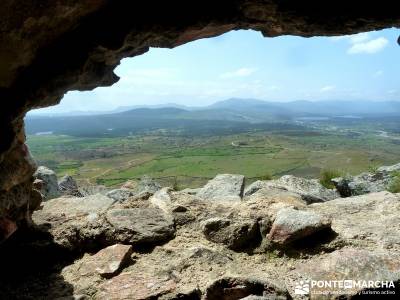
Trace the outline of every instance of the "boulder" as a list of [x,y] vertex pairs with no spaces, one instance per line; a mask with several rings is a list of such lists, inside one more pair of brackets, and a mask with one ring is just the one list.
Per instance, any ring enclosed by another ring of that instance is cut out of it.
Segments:
[[134,196],[135,194],[136,193],[132,190],[124,188],[119,188],[121,189],[114,189],[106,193],[106,197],[107,196],[119,202],[121,202],[125,201],[130,197]]
[[307,203],[322,202],[332,200],[340,197],[340,195],[337,191],[332,189],[328,189],[321,185],[317,179],[308,179],[292,176],[294,175],[285,175],[280,178],[275,180],[263,181],[257,181],[252,184],[246,189],[245,194],[248,196],[256,192],[261,189],[277,189],[284,190],[295,193],[299,194]]
[[218,279],[208,286],[203,299],[206,300],[237,300],[242,299],[251,295],[254,296],[263,296],[267,299],[288,299],[288,293],[285,287],[281,287],[271,282],[254,278],[230,277],[223,277]]
[[29,210],[33,212],[39,208],[41,204],[44,199],[43,198],[42,190],[44,187],[44,181],[40,179],[34,179],[31,192],[29,206]]
[[223,253],[214,250],[206,247],[202,245],[197,245],[187,250],[187,254],[186,252],[181,262],[181,267],[185,267],[196,262],[197,263],[202,262],[210,264],[223,266],[232,261],[232,258]]
[[[35,180],[38,179],[42,181],[41,186],[39,191],[40,191],[43,197],[43,200],[49,200],[61,196],[60,192],[58,188],[57,176],[56,176],[55,172],[44,166],[39,166],[33,176]],[[37,188],[40,185],[36,184]]]
[[137,185],[135,189],[135,192],[138,193],[149,192],[153,194],[162,188],[162,187],[160,184],[150,177],[145,175],[146,176],[143,176]]
[[[270,189],[271,187],[271,183],[270,185],[269,181],[257,180],[244,189],[244,196],[249,196],[253,194],[262,189]],[[288,189],[276,187],[279,189],[285,191]]]
[[76,198],[68,197],[63,197],[46,202],[43,206],[42,210],[35,212],[38,214],[44,214],[54,216],[58,215],[62,215],[70,219],[83,216],[91,218],[95,215],[99,215],[107,210],[115,201],[115,200],[100,194],[84,197],[74,197]]
[[275,182],[279,188],[279,186],[286,188],[288,191],[295,192],[301,195],[303,199],[309,203],[318,202],[322,202],[332,200],[340,197],[339,193],[335,190],[326,188],[320,184],[317,179],[308,179],[297,177],[290,175],[284,175]]
[[160,209],[154,208],[132,208],[128,209],[111,209],[106,212],[106,220],[110,225],[106,231],[106,239],[110,242],[117,242],[131,244],[156,244],[167,241],[174,236],[175,230],[173,222],[165,217],[164,213]]
[[350,176],[340,177],[332,179],[332,182],[343,198],[344,197],[354,196],[384,191],[388,189],[393,179],[393,173],[400,171],[400,163],[395,165],[387,166],[383,166],[379,167],[376,171],[372,172],[365,172],[355,176]]
[[224,174],[218,174],[215,178],[211,180],[202,188],[196,193],[196,196],[205,200],[216,201],[240,201],[243,195],[244,183],[244,175]]
[[172,192],[172,189],[168,187],[161,189],[154,194],[149,200],[155,207],[157,207],[167,213],[170,211],[172,203],[170,192]]
[[102,220],[102,216],[111,206],[115,200],[100,194],[84,197],[63,197],[47,201],[43,203],[43,208],[34,212],[32,216],[33,221],[38,225],[42,225],[48,227],[48,231],[52,234],[55,242],[61,246],[74,250],[83,250],[83,248],[92,246],[92,242],[97,240],[102,234],[103,228],[105,225]]
[[341,198],[323,203],[316,203],[309,206],[309,209],[332,220],[332,228],[338,235],[338,237],[350,244],[357,245],[362,248],[375,246],[379,246],[379,248],[394,249],[400,250],[400,195],[387,192],[379,192],[345,198]]
[[323,229],[329,228],[331,223],[329,219],[323,217],[311,211],[304,211],[291,208],[284,208],[279,210],[273,223],[270,231],[266,238],[274,244],[284,245],[310,235]]
[[242,214],[246,212],[254,218],[261,220],[269,219],[273,220],[280,209],[287,207],[292,207],[302,209],[308,206],[307,202],[303,200],[303,199],[299,194],[281,189],[275,188],[263,188],[252,194],[249,196],[244,197],[242,202],[240,204],[240,208],[238,208]]
[[[345,248],[319,257],[315,257],[308,261],[299,265],[289,277],[290,278],[294,275],[307,280],[340,281],[346,281],[347,285],[340,287],[339,285],[321,288],[317,286],[310,286],[310,299],[321,299],[321,291],[327,296],[322,299],[349,299],[353,296],[360,293],[360,297],[369,295],[363,293],[367,292],[368,288],[363,286],[363,282],[368,284],[368,281],[389,281],[398,282],[400,279],[400,259],[399,255],[390,254],[384,251],[372,251],[357,249]],[[361,287],[354,284],[361,280]],[[390,290],[394,293],[394,289],[384,288],[385,291]],[[384,295],[390,297],[389,295]]]
[[387,169],[384,168],[374,173],[362,173],[356,176],[348,176],[335,178],[331,180],[342,197],[354,196],[383,191],[389,187],[392,180],[392,176],[388,170],[394,169],[395,168],[386,167]]
[[247,250],[258,245],[261,240],[258,224],[256,220],[236,220],[234,221],[226,219],[216,218],[211,218],[201,222],[201,228],[203,233],[207,239],[213,242],[226,245],[229,249],[237,251]]
[[93,299],[102,300],[119,300],[123,299],[130,300],[144,300],[157,299],[161,296],[170,292],[174,291],[176,287],[176,283],[172,280],[165,276],[150,276],[146,274],[140,274],[125,272],[99,285],[98,290]]
[[119,202],[115,205],[115,208],[142,208],[151,206],[149,199],[153,194],[149,192],[141,192],[143,193],[135,194],[126,199],[125,201]]
[[99,194],[106,195],[109,190],[103,185],[84,185],[79,188],[79,192],[83,197],[87,196]]
[[376,173],[387,174],[391,174],[389,173],[400,171],[400,163],[397,164],[389,166],[382,166],[378,168]]
[[64,175],[60,181],[58,181],[58,188],[61,194],[64,195],[69,195],[77,197],[81,197],[83,196],[80,192],[77,184],[75,180],[71,176],[67,175]]
[[108,278],[116,275],[122,268],[128,264],[130,260],[130,256],[132,252],[132,248],[130,245],[116,244],[105,248],[101,250],[82,263],[80,267],[80,275],[83,276],[90,274],[97,273],[103,277]]
[[92,247],[97,248],[102,245],[112,245],[117,243],[130,244],[158,244],[167,240],[174,236],[175,229],[173,221],[165,216],[161,209],[142,207],[119,209],[121,208],[110,208],[116,201],[103,195],[98,194],[91,196],[79,198],[60,198],[51,200],[45,203],[43,209],[34,213],[33,218],[36,223],[50,226],[49,231],[53,234],[55,242],[62,246],[72,249],[83,250],[88,247]]

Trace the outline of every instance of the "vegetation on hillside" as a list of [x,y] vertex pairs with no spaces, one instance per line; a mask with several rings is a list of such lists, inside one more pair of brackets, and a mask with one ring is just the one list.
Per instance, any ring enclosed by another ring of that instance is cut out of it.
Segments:
[[388,186],[387,189],[389,192],[396,193],[400,193],[400,172],[393,172],[391,175],[391,181]]
[[258,179],[266,181],[268,180],[272,180],[273,178],[273,176],[269,173],[267,173],[265,174],[259,177],[261,178]]
[[337,170],[332,170],[326,169],[321,171],[319,181],[323,186],[329,189],[331,189],[335,188],[334,183],[333,185],[332,179],[339,177],[341,177],[343,174],[344,173]]

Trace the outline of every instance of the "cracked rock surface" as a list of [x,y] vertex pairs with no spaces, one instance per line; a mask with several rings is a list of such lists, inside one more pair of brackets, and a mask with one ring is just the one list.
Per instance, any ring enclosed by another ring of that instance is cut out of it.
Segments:
[[[15,265],[5,262],[0,297],[5,299],[32,298],[50,298],[75,297],[79,299],[294,299],[304,299],[294,293],[296,284],[301,280],[340,280],[350,278],[356,280],[400,280],[400,238],[399,217],[400,195],[387,192],[381,192],[311,204],[307,204],[300,195],[273,187],[263,187],[256,192],[237,201],[217,201],[201,198],[186,191],[175,191],[165,187],[151,197],[131,196],[121,203],[101,194],[85,197],[62,197],[43,202],[40,210],[34,213],[35,230],[29,229],[24,238],[17,239],[18,234],[8,241],[0,257],[21,256],[20,263],[25,265],[26,275],[16,272]],[[325,299],[331,299],[337,294],[345,297],[366,290],[356,286],[353,290],[332,289]]]

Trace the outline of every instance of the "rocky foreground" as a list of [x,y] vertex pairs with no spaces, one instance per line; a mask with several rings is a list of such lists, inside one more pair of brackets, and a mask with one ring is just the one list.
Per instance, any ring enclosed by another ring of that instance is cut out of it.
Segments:
[[[71,178],[65,178],[49,189],[47,178],[37,179],[36,186],[53,199],[43,202],[33,216],[34,226],[14,235],[0,250],[3,259],[0,292],[0,299],[185,299],[232,300],[237,299],[256,300],[279,299],[346,299],[372,290],[364,286],[311,288],[310,293],[300,295],[294,291],[302,280],[351,280],[394,281],[397,285],[400,280],[400,195],[382,191],[341,198],[340,191],[325,188],[316,180],[309,180],[287,175],[275,180],[256,182],[245,188],[245,177],[240,175],[220,174],[201,188],[174,191],[147,178],[135,186],[128,182],[123,188],[85,196],[78,188]],[[361,177],[346,180],[347,187],[354,180],[362,181]],[[344,179],[336,179],[343,184]]]

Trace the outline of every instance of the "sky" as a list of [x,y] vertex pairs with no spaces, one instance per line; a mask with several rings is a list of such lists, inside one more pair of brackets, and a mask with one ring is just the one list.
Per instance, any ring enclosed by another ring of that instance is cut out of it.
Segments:
[[154,105],[173,103],[191,106],[204,106],[229,98],[252,98],[270,101],[282,101],[305,100],[317,101],[332,100],[370,100],[374,101],[393,100],[400,100],[400,47],[396,42],[400,32],[397,28],[365,33],[348,36],[303,38],[291,36],[264,38],[261,33],[249,30],[232,31],[218,37],[198,40],[172,49],[152,48],[146,53],[140,56],[123,59],[115,72],[121,79],[111,87],[102,87],[86,92],[71,91],[66,94],[59,105],[34,111],[32,113],[63,113],[73,111],[104,111],[123,106],[144,105]]

